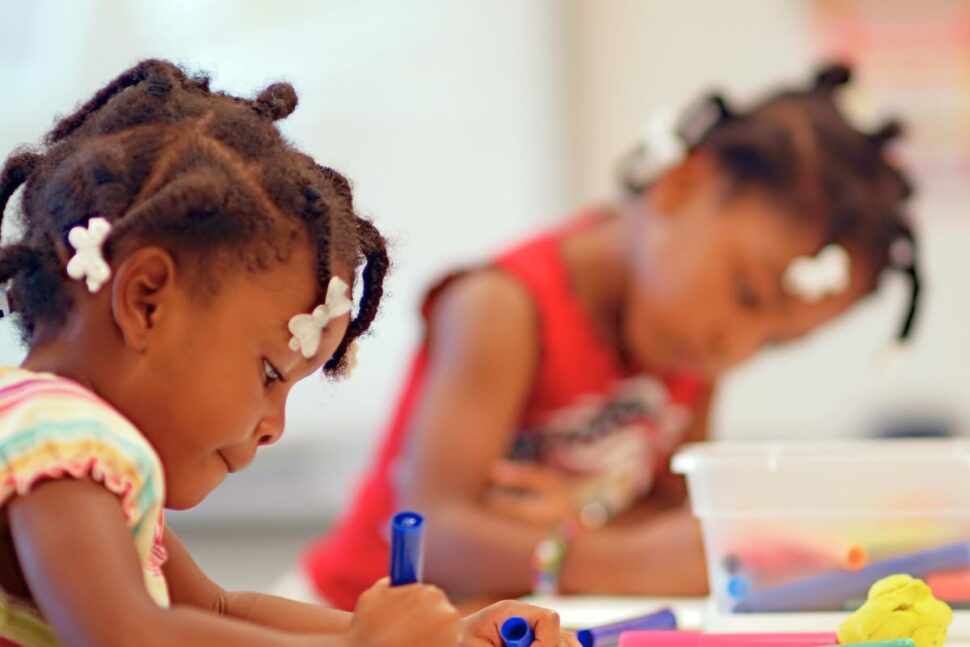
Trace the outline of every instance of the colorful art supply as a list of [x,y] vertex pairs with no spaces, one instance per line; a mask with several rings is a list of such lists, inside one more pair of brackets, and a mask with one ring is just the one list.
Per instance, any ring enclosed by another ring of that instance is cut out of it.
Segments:
[[391,547],[390,578],[392,586],[399,586],[421,582],[423,570],[423,535],[424,519],[419,513],[405,511],[396,514],[393,518],[391,524]]
[[953,619],[953,612],[945,603],[935,599],[929,587],[922,581],[907,575],[893,575],[877,582],[870,589],[867,602],[839,627],[838,634],[840,644],[864,643],[868,641],[910,638],[917,647],[943,647],[949,627]]
[[714,634],[662,631],[633,631],[622,634],[618,647],[823,647],[837,642],[836,634],[830,633],[796,634]]
[[728,594],[731,598],[738,599],[745,599],[750,593],[752,588],[750,578],[741,574],[734,574],[728,580],[726,586]]
[[722,562],[722,567],[728,574],[736,574],[742,569],[743,563],[740,557],[732,552],[723,557]]
[[851,545],[845,552],[843,557],[845,569],[852,571],[858,571],[865,567],[869,562],[869,553],[866,547],[862,545]]
[[839,610],[847,599],[864,596],[872,583],[897,573],[908,573],[919,577],[936,572],[969,568],[970,564],[970,544],[961,542],[941,547],[875,562],[856,572],[832,571],[809,577],[785,584],[755,591],[736,604],[734,611],[744,613]]
[[963,604],[970,603],[970,569],[958,571],[931,574],[926,577],[926,582],[936,597],[949,603]]
[[505,620],[500,629],[500,633],[505,647],[528,647],[534,642],[534,637],[532,629],[526,620],[519,616],[513,616]]
[[638,630],[677,630],[677,622],[675,614],[669,610],[665,609],[660,611],[646,615],[597,627],[577,631],[577,638],[583,647],[612,647],[618,644],[621,633]]
[[860,570],[869,563],[869,552],[864,544],[850,544],[831,546],[819,546],[818,542],[796,541],[773,538],[759,541],[756,546],[736,550],[724,556],[721,563],[725,571],[732,574],[744,572],[750,575],[808,570],[834,569],[841,568],[852,571]]
[[916,643],[912,640],[907,638],[908,639],[890,640],[873,642],[859,643],[854,643],[825,646],[827,647],[916,647]]

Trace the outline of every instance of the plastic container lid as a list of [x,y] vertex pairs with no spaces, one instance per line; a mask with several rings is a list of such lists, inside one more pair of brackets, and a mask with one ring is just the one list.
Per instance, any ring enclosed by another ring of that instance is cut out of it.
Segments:
[[673,458],[672,471],[688,476],[693,511],[701,518],[832,516],[872,517],[927,516],[970,516],[970,441],[949,439],[777,443],[711,443],[687,446]]

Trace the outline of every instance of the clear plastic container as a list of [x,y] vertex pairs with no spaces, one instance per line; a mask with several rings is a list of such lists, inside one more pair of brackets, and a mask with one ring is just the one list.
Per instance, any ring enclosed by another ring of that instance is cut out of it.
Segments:
[[767,444],[714,443],[688,446],[673,459],[673,470],[687,477],[693,512],[702,521],[712,594],[719,612],[755,613],[817,611],[838,611],[857,608],[873,581],[900,571],[921,577],[937,573],[970,570],[970,441],[935,439]]

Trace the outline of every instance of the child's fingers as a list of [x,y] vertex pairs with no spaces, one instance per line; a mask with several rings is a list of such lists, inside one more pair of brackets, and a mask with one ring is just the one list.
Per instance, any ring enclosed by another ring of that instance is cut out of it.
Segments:
[[486,503],[492,511],[507,517],[518,519],[535,523],[552,523],[569,518],[572,512],[571,507],[560,500],[522,494],[499,489],[493,489],[486,495]]
[[560,626],[560,619],[558,613],[548,609],[530,606],[522,604],[520,609],[517,609],[518,613],[527,620],[532,627],[535,639],[533,643],[536,647],[559,647],[563,637]]
[[508,600],[494,604],[486,610],[496,620],[498,627],[508,618],[512,616],[519,616],[525,619],[532,629],[534,637],[533,646],[538,647],[558,647],[563,636],[560,627],[560,619],[558,613],[552,610],[527,604],[522,602]]
[[495,463],[491,472],[493,482],[506,488],[540,492],[561,491],[566,488],[561,477],[552,470],[534,464],[517,461],[502,460]]

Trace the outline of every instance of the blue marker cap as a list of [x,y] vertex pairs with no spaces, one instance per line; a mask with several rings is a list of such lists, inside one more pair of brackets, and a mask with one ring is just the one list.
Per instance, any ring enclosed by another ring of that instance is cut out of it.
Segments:
[[424,520],[422,516],[415,512],[406,511],[395,514],[391,524],[391,551],[390,574],[391,586],[397,586],[411,584],[421,581],[423,570],[423,530]]
[[511,616],[502,624],[500,632],[505,647],[528,647],[534,642],[534,636],[531,627],[525,619],[519,616]]
[[655,630],[677,630],[677,624],[676,617],[672,611],[665,609],[655,613],[597,627],[582,630],[577,633],[577,639],[583,647],[603,647],[617,644],[620,636],[623,632],[630,631]]
[[726,589],[731,598],[740,599],[747,597],[751,590],[751,581],[747,576],[738,574],[730,577],[727,582]]

